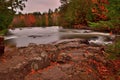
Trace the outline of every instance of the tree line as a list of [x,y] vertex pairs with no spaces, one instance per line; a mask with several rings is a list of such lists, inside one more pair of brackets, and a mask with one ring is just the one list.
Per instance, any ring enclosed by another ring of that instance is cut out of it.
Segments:
[[36,12],[25,14],[20,13],[15,16],[10,26],[9,25],[10,28],[14,27],[12,28],[17,27],[31,27],[38,26],[42,27],[47,26],[55,26],[59,25],[59,12],[57,8],[53,11],[50,9],[49,8],[48,12],[40,13],[41,12]]

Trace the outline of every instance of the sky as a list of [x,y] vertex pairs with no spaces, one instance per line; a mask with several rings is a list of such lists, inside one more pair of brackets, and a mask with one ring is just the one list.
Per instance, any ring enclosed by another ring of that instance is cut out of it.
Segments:
[[54,9],[59,7],[60,5],[60,0],[29,0],[26,2],[26,6],[22,12],[23,13],[27,13],[38,12],[42,12],[40,13],[46,12],[50,9],[54,10]]

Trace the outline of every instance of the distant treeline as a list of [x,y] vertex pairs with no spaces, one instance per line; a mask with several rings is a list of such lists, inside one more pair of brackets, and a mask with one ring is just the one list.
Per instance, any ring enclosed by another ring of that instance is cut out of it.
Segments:
[[28,27],[41,26],[41,27],[48,26],[54,26],[59,25],[59,17],[60,17],[58,9],[55,9],[55,11],[52,11],[50,8],[48,12],[45,12],[41,14],[40,12],[36,12],[27,14],[22,14],[20,13],[15,16],[10,26],[9,25],[10,28],[21,27]]

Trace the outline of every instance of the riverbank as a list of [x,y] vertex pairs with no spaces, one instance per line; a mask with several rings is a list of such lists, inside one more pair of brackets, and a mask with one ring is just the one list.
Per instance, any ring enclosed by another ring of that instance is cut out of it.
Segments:
[[120,60],[110,60],[106,58],[110,55],[109,54],[104,52],[104,50],[103,46],[93,46],[87,43],[86,40],[78,39],[70,39],[68,40],[64,40],[50,44],[39,45],[33,44],[29,44],[29,46],[27,47],[15,48],[17,47],[10,47],[6,46],[5,50],[5,54],[0,58],[0,80],[24,80],[68,80],[111,80],[119,80],[120,78],[120,69],[119,71],[120,64]]
[[8,30],[6,29],[0,31],[0,36],[2,36],[6,34]]
[[[73,28],[76,29],[83,29],[95,31],[100,32],[108,33],[117,34],[118,35],[119,34],[120,36],[120,27],[113,27],[111,28],[107,26],[96,26],[98,25],[94,26],[89,26],[91,25],[87,26],[83,25],[79,24],[80,25],[74,25]],[[96,24],[97,24],[97,23],[96,22]]]

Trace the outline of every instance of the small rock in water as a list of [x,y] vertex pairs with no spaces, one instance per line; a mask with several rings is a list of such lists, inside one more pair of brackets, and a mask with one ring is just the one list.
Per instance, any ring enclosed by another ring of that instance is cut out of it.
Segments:
[[89,44],[88,40],[81,40],[80,42],[85,44]]
[[92,31],[88,30],[85,30],[84,33],[90,33]]

